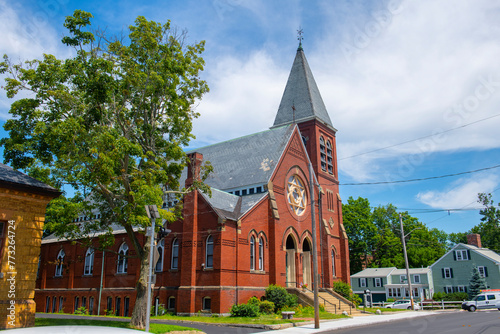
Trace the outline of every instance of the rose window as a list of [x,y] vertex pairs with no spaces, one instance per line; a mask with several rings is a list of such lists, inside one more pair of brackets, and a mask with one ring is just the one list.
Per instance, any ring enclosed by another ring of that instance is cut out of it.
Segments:
[[306,207],[306,191],[302,181],[297,175],[294,175],[289,178],[288,183],[287,191],[288,195],[288,202],[291,208],[296,215],[300,216],[304,214]]

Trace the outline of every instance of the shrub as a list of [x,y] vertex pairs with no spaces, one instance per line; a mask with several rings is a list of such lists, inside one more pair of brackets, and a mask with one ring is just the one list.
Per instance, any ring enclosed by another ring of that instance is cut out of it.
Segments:
[[265,300],[259,303],[259,310],[261,314],[271,314],[273,313],[275,308],[275,304],[274,303],[270,301]]
[[458,301],[467,300],[468,298],[468,294],[464,292],[458,292],[450,293],[438,292],[433,295],[433,300],[438,301],[444,300],[445,301]]
[[78,308],[74,311],[74,314],[82,315],[86,315],[88,314],[88,310],[84,307],[83,306]]
[[351,286],[347,283],[340,281],[333,283],[333,290],[345,298],[353,303],[357,306],[362,302],[362,300],[360,296],[352,292]]
[[259,307],[255,304],[247,303],[249,304],[243,304],[233,305],[230,311],[232,317],[257,317],[259,314]]
[[389,303],[395,302],[396,301],[392,298],[388,298],[387,301]]
[[275,306],[275,312],[276,312],[286,306],[293,307],[297,305],[298,296],[293,295],[289,294],[284,287],[273,285],[271,285],[266,288],[265,293],[266,300],[273,302]]
[[247,304],[254,304],[258,306],[259,306],[261,302],[258,298],[254,296],[255,297],[251,297],[247,302]]

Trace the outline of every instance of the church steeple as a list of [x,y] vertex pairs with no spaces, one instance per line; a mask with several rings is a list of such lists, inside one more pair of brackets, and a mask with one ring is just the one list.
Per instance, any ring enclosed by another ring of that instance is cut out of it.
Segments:
[[293,123],[298,123],[314,119],[317,119],[335,131],[310,68],[306,59],[301,42],[300,43],[297,52],[276,117],[272,128]]

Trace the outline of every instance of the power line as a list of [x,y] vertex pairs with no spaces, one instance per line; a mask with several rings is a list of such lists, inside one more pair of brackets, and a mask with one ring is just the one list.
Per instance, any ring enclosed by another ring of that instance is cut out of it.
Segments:
[[500,114],[497,114],[486,118],[457,127],[439,132],[429,135],[410,140],[384,147],[365,152],[341,158],[338,159],[338,161],[344,160],[372,153],[391,148],[402,145],[420,140],[449,132],[475,124],[484,121],[488,120],[492,118],[500,116]]
[[492,169],[499,168],[500,166],[500,165],[496,165],[494,166],[488,167],[470,171],[456,173],[452,174],[448,174],[439,176],[435,176],[423,178],[410,179],[406,180],[383,181],[374,182],[354,183],[341,183],[340,185],[344,186],[363,185],[375,185],[386,184],[407,183],[411,182],[424,181],[433,179],[437,179],[456,176],[474,173]]

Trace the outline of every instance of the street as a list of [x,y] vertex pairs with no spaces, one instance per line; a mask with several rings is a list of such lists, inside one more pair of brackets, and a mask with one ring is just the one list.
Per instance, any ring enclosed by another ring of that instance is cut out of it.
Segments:
[[436,333],[471,334],[496,334],[500,333],[500,311],[484,311],[470,312],[464,311],[446,312],[419,318],[397,321],[347,329],[327,331],[323,333],[351,334],[352,333],[361,334],[365,333],[376,334],[386,334],[390,333],[407,334],[419,333],[431,334]]

